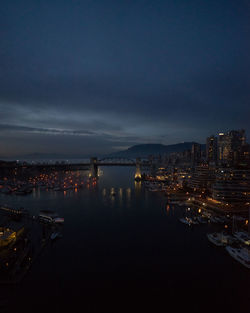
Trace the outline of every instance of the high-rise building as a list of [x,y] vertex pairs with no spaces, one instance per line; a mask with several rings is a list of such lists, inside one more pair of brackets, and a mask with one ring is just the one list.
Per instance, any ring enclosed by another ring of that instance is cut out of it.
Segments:
[[242,147],[240,155],[240,163],[242,167],[242,165],[249,168],[250,168],[250,144],[246,144],[243,146]]
[[197,143],[193,143],[192,145],[191,154],[191,162],[193,166],[197,164],[201,161],[201,145]]
[[213,136],[208,137],[206,141],[206,158],[207,162],[212,163],[217,163],[217,139],[216,137],[212,135]]
[[242,148],[246,143],[246,141],[245,130],[233,130],[226,133],[219,133],[218,142],[218,160],[220,164],[225,164],[230,165],[235,164],[238,162]]

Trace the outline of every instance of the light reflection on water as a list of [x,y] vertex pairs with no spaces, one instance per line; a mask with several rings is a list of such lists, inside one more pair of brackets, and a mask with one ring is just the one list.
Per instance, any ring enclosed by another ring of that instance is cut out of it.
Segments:
[[[238,286],[242,286],[246,273],[238,264],[233,263],[229,256],[209,245],[206,238],[206,233],[212,230],[212,225],[198,225],[192,229],[179,222],[182,212],[178,206],[166,206],[166,199],[162,194],[146,191],[140,182],[134,182],[134,168],[105,168],[95,187],[91,184],[77,190],[60,191],[48,190],[37,190],[30,195],[23,197],[15,197],[0,195],[1,202],[18,207],[23,206],[38,215],[39,210],[49,208],[56,211],[65,218],[63,237],[41,255],[39,262],[32,267],[29,274],[15,294],[25,298],[28,293],[30,298],[39,303],[41,295],[36,291],[41,289],[52,295],[56,289],[62,302],[74,293],[92,288],[97,296],[101,296],[96,286],[101,292],[105,292],[107,284],[111,286],[111,294],[117,289],[122,289],[126,282],[131,286],[137,284],[142,288],[149,288],[153,285],[157,285],[163,290],[168,286],[179,294],[184,295],[187,291],[187,287],[194,290],[197,286],[211,290],[215,287],[215,282],[219,281],[220,293],[222,297],[227,296],[228,288],[233,281]],[[82,291],[78,301],[83,299]]]

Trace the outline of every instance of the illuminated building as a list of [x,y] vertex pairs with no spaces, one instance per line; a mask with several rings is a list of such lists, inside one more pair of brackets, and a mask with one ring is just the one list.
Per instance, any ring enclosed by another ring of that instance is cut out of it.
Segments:
[[215,136],[211,136],[207,138],[206,143],[206,158],[207,162],[212,163],[212,162],[216,164],[217,162],[217,138]]
[[248,144],[244,144],[246,145],[242,146],[240,154],[239,165],[250,168],[250,145]]
[[193,143],[192,145],[191,154],[191,161],[193,166],[197,164],[201,161],[201,145],[197,143]]
[[237,131],[233,130],[226,133],[219,133],[218,142],[218,158],[219,164],[223,164],[228,165],[237,164],[238,160],[239,162],[240,155],[242,148],[246,143],[246,141],[245,130],[241,130]]
[[195,190],[210,190],[210,188],[212,184],[215,180],[215,174],[214,169],[211,168],[206,165],[201,165],[196,167],[192,175],[191,174],[191,178],[188,183],[188,186],[194,189]]
[[217,171],[216,177],[216,181],[212,187],[212,198],[221,202],[228,203],[245,203],[250,202],[250,170],[244,169],[222,168]]

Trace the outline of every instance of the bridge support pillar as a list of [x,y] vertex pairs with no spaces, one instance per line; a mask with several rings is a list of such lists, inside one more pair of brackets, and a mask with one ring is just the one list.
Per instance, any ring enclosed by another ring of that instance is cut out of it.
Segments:
[[98,168],[97,159],[96,157],[92,157],[90,160],[90,172],[89,176],[92,178],[97,178],[98,176]]
[[140,181],[141,179],[141,175],[142,177],[141,172],[141,160],[140,158],[136,158],[136,166],[135,179],[136,181]]

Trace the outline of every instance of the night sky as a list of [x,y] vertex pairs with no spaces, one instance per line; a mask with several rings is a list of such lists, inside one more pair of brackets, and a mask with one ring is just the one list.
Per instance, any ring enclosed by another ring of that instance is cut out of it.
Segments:
[[250,2],[246,0],[173,1],[102,0],[98,1],[34,0],[2,0],[0,8],[0,157],[9,157],[36,152],[78,155],[96,155],[120,150],[139,143],[158,143],[169,144],[187,141],[197,141],[203,143],[208,135],[227,130],[243,128],[250,134],[250,107],[249,103],[250,69]]

